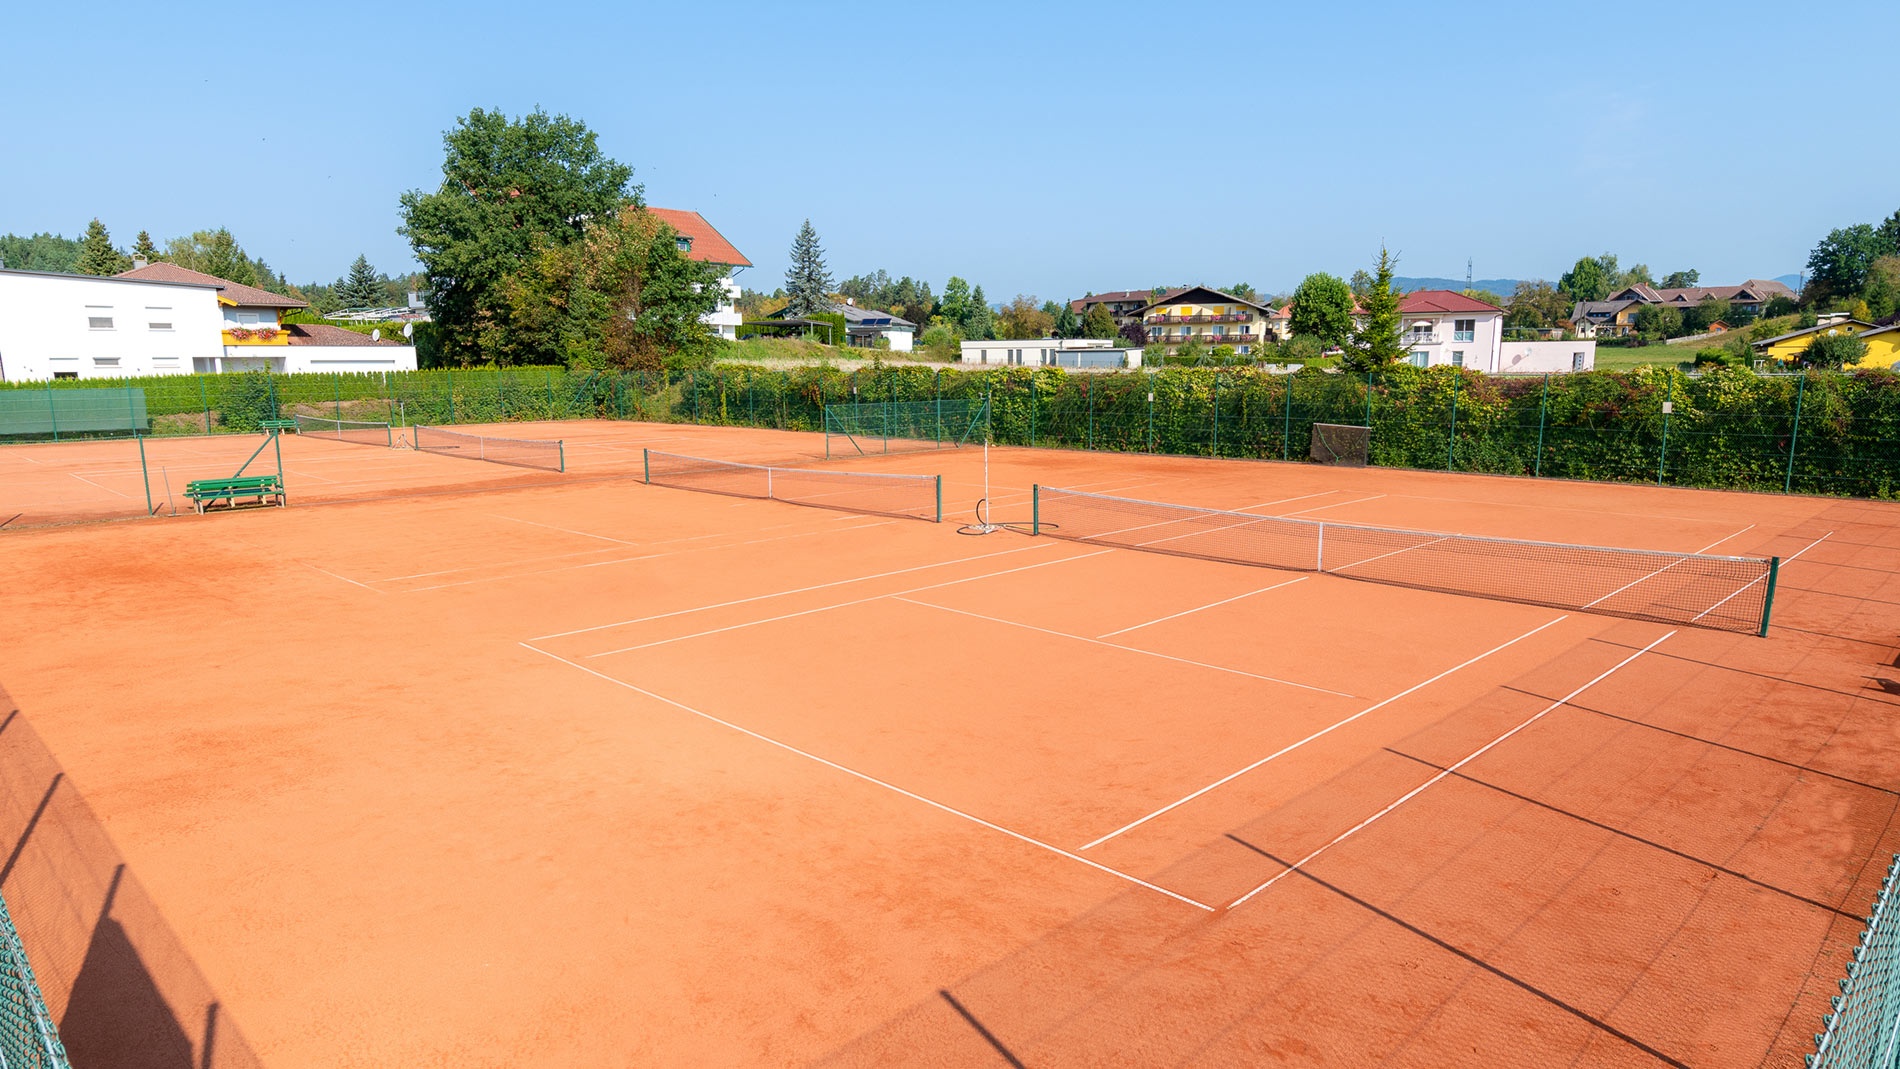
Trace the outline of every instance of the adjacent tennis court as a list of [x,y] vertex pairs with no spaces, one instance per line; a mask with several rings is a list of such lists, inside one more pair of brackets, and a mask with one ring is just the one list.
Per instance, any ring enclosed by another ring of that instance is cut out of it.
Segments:
[[[1900,781],[1900,505],[1291,464],[1035,451],[973,448],[963,412],[841,418],[822,435],[613,422],[457,428],[471,438],[562,443],[554,467],[467,463],[468,441],[443,454],[307,433],[281,439],[292,508],[0,532],[0,583],[16,597],[0,682],[112,840],[202,979],[178,987],[154,954],[134,954],[197,1058],[216,1002],[216,1064],[709,1065],[1786,1065],[1807,1053],[1895,848]],[[103,876],[51,903],[69,865],[35,813],[47,769],[10,778],[0,823],[20,862],[0,882],[25,943],[76,948],[113,908]],[[132,485],[112,442],[0,450],[0,478],[39,466],[36,494]],[[83,1008],[103,973],[79,950],[32,961],[55,1018]]]

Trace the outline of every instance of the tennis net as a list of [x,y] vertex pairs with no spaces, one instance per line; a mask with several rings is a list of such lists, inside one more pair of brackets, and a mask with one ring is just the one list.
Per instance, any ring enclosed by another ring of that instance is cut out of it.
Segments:
[[1103,545],[1290,570],[1316,572],[1377,583],[1661,622],[1765,635],[1779,560],[1623,549],[1428,532],[1278,517],[1129,499],[1037,486],[1034,490],[1034,533]]
[[386,447],[393,446],[393,436],[390,424],[381,422],[351,421],[298,414],[294,417],[300,437],[316,437]]
[[774,500],[851,512],[895,516],[941,523],[941,476],[914,474],[876,473],[772,467],[693,457],[646,450],[644,454],[645,481],[650,484],[735,496]]
[[417,425],[412,428],[414,446],[418,451],[503,464],[564,472],[564,443],[559,440],[534,440],[475,435],[431,426]]
[[823,415],[826,438],[826,458],[952,448],[982,443],[989,417],[988,399],[938,399],[912,402],[872,402],[825,406]]

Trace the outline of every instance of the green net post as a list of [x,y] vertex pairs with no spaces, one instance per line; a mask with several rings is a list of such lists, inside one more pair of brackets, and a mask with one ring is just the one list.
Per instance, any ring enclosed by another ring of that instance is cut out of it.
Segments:
[[1770,559],[1765,598],[1760,628],[1758,633],[1760,637],[1766,637],[1768,633],[1781,558],[1776,556]]
[[935,522],[941,523],[942,519],[942,475],[938,474],[935,478]]
[[1033,448],[1036,443],[1036,429],[1038,400],[1036,379],[1033,370],[1030,374],[1030,395],[1031,399],[1030,412],[1030,429],[1028,445]]
[[643,448],[643,482],[650,485],[651,483],[650,458],[650,450]]
[[135,428],[134,435],[138,448],[141,465],[141,472],[147,504],[147,516],[154,514],[155,510],[152,500],[147,461],[143,438]]
[[1798,380],[1797,401],[1788,449],[1784,481],[1784,494],[1792,491],[1792,475],[1805,391],[1806,374],[1802,373]]
[[274,447],[278,481],[283,503],[287,508],[287,489],[284,485],[284,471],[281,453],[281,429],[273,428],[270,432],[271,440]]
[[1674,370],[1667,371],[1666,393],[1662,413],[1663,417],[1657,476],[1657,485],[1663,485],[1665,478],[1667,449],[1670,424],[1673,407],[1673,392]]
[[565,473],[564,440],[557,440],[557,472],[561,473]]
[[1534,477],[1541,477],[1541,462],[1547,417],[1550,374],[1546,372],[1543,383],[1540,403],[1537,446],[1537,450],[1534,460]]
[[1032,536],[1040,535],[1040,489],[1039,484],[1032,484]]

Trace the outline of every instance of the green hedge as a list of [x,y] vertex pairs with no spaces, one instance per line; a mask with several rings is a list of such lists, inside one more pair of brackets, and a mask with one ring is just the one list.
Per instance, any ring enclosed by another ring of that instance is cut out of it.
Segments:
[[[301,413],[406,424],[609,418],[819,431],[824,405],[853,402],[990,397],[993,440],[999,444],[1249,458],[1304,458],[1314,422],[1371,425],[1371,463],[1386,466],[1710,487],[1895,497],[1900,494],[1900,377],[1885,369],[1766,377],[1737,367],[1715,367],[1697,376],[1657,368],[1531,377],[1491,377],[1451,368],[1395,367],[1371,379],[1310,369],[1283,376],[1250,369],[1174,368],[1127,373],[1070,373],[1054,368],[998,367],[967,370],[896,364],[848,371],[824,365],[780,369],[733,364],[662,374],[570,371],[544,367],[361,374],[163,376],[111,382],[145,389],[151,434],[248,432],[263,418]],[[61,380],[53,383],[3,384],[5,389],[89,389],[107,385],[96,380]]]

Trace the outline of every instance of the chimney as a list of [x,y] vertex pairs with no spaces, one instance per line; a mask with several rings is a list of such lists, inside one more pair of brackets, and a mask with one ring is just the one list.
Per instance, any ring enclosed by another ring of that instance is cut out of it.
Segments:
[[407,303],[409,308],[414,309],[422,307],[422,303],[418,291],[414,290],[409,290],[407,294]]
[[144,268],[148,266],[148,262],[143,258],[134,258],[132,261],[132,269],[136,270]]

